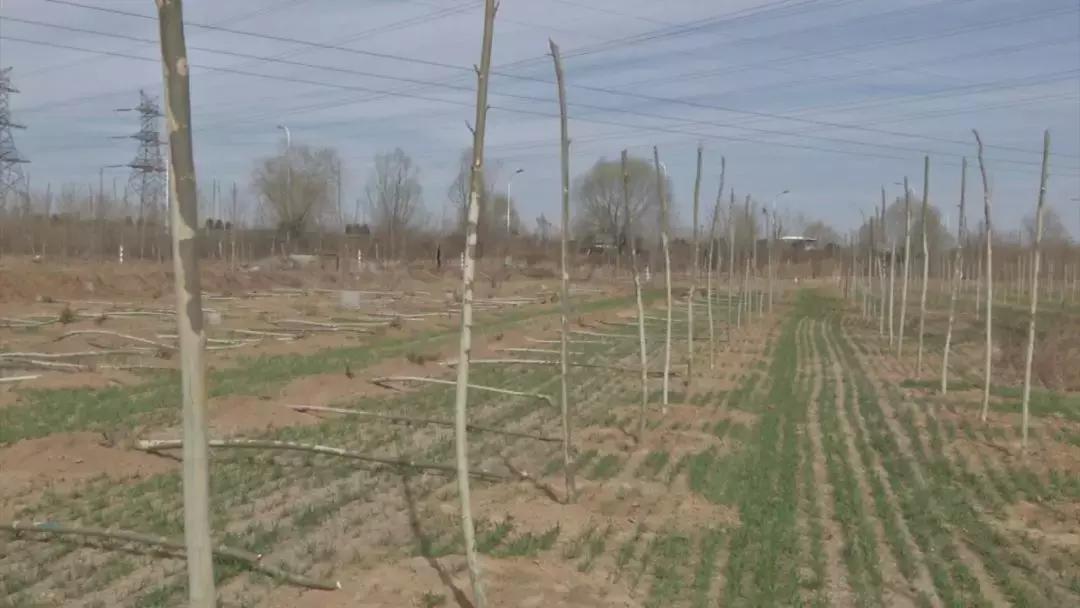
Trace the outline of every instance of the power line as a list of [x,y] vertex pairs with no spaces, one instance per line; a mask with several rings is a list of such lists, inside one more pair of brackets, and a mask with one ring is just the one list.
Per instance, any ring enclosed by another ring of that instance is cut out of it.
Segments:
[[[917,139],[967,146],[970,142],[928,135],[906,133],[861,125],[795,117],[768,112],[745,110],[676,98],[662,97],[607,88],[584,85],[576,85],[578,89],[640,99],[656,103],[666,103],[689,106],[698,109],[721,111],[741,115],[782,120],[818,126]],[[264,62],[280,64],[438,87],[471,93],[472,87],[459,86],[428,80],[386,75],[363,71],[259,56],[225,50],[194,46],[189,49]],[[719,123],[708,121],[700,121],[704,124],[766,134],[788,136],[801,136],[836,143],[874,147],[882,147],[921,153],[923,150],[887,144],[876,144],[841,138],[810,135],[801,133],[751,127],[744,124]],[[156,44],[156,40],[56,24],[35,20],[8,17],[4,19],[16,22],[151,44]],[[634,114],[643,117],[671,120],[680,119],[667,116],[586,104],[577,103],[572,105],[594,110]],[[200,66],[206,69],[267,78],[272,76],[216,67]],[[529,101],[549,103],[547,98],[499,93],[504,96]],[[1029,154],[1036,154],[1034,150],[997,144],[996,149],[1009,150]],[[405,95],[388,91],[372,91],[389,95]],[[1006,161],[1036,165],[1035,161]],[[546,79],[530,79],[548,84],[552,83]],[[99,52],[91,49],[77,49],[89,52]],[[32,43],[26,39],[7,38]],[[1069,158],[1076,155],[1062,155]]]
[[[835,143],[918,153],[948,154],[952,153],[888,144],[884,144],[824,136],[795,134],[779,130],[758,128],[705,120],[686,119],[680,117],[574,102],[572,106],[593,111],[622,113],[644,118],[673,121],[685,121],[716,127],[737,129],[761,134],[802,137]],[[247,76],[327,87],[378,92],[383,92],[371,88],[250,72],[229,68],[192,64],[192,67]],[[8,40],[88,52],[100,53],[156,63],[156,59],[106,51],[4,36]],[[500,96],[531,102],[552,103],[546,98],[504,93]],[[472,104],[419,95],[397,94],[405,97],[468,106]],[[132,40],[146,40],[123,35],[110,34],[66,26],[57,26],[63,29],[75,29],[82,32],[121,37]],[[355,74],[355,70],[299,63],[306,67]],[[1038,166],[1038,161],[1023,161],[1007,159],[995,159],[999,162],[1022,165]],[[636,94],[634,96],[655,101],[669,102],[673,100]],[[472,88],[443,84],[447,88],[464,92],[471,92]],[[682,100],[674,100],[678,103],[709,108],[710,106]],[[515,108],[502,108],[507,111],[526,112]],[[587,122],[596,122],[592,119],[577,118]],[[822,121],[811,121],[816,124],[829,124]],[[402,79],[416,83],[417,79]],[[359,72],[360,75],[371,76],[365,72]],[[864,130],[858,127],[848,127],[858,130]],[[875,129],[873,131],[893,133]],[[965,146],[969,142],[958,142]],[[245,55],[228,52],[226,54]],[[401,79],[397,77],[384,77],[394,79]],[[287,62],[294,65],[300,62]]]

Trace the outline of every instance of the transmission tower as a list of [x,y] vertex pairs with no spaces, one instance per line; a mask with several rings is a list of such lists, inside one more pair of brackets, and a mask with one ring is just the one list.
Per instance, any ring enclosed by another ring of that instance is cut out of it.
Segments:
[[156,99],[140,90],[140,102],[136,107],[116,109],[120,112],[138,112],[140,127],[138,132],[132,135],[120,137],[135,139],[139,144],[134,160],[126,165],[132,169],[128,184],[128,191],[139,201],[138,219],[140,223],[152,222],[160,217],[164,207],[165,193],[165,165],[161,147],[161,142],[158,122],[162,115],[158,107]]
[[6,211],[9,195],[13,201],[15,195],[21,193],[28,196],[26,192],[26,180],[20,165],[30,162],[20,155],[15,145],[13,133],[13,129],[22,129],[26,127],[12,122],[9,103],[10,95],[19,91],[12,86],[10,78],[11,68],[0,69],[0,213]]

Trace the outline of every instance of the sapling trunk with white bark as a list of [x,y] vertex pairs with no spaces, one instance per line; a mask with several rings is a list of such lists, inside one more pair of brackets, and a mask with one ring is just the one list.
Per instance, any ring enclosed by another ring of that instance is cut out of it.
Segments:
[[907,304],[907,299],[910,270],[910,240],[911,224],[910,193],[907,176],[904,180],[905,230],[905,237],[901,301],[900,305],[899,334],[897,352],[897,357],[902,356],[905,333]]
[[941,394],[947,394],[948,388],[948,366],[957,300],[961,290],[963,275],[963,246],[965,235],[965,210],[967,161],[965,156],[962,160],[961,173],[960,198],[958,215],[957,244],[954,256],[954,262],[952,288],[950,297],[948,323],[943,353],[941,379]]
[[673,304],[668,221],[668,204],[664,187],[665,177],[661,169],[658,152],[658,148],[654,147],[654,161],[656,169],[658,189],[658,196],[660,205],[661,241],[665,263],[666,317],[665,347],[662,394],[662,403],[665,414],[669,401],[669,386],[671,359],[671,345]]
[[729,248],[728,269],[727,300],[727,326],[728,346],[730,349],[731,343],[731,330],[733,322],[735,267],[735,193],[733,188],[730,193],[728,215],[727,214],[728,228],[728,244]]
[[474,283],[476,268],[476,248],[478,237],[478,222],[480,214],[480,197],[484,187],[483,160],[491,54],[496,7],[495,0],[486,0],[480,66],[476,73],[478,82],[469,195],[463,270],[463,294],[461,306],[461,326],[458,355],[459,362],[455,395],[455,442],[457,481],[461,511],[460,516],[467,564],[476,608],[486,608],[486,601],[476,546],[474,525],[471,510],[469,474],[467,424],[467,411],[473,313]]
[[691,251],[692,255],[691,272],[687,309],[688,316],[687,323],[687,376],[685,386],[686,397],[692,392],[694,356],[694,302],[699,270],[698,266],[699,252],[698,236],[699,232],[699,206],[703,153],[703,147],[700,143],[697,149],[697,157],[696,174],[693,194],[692,229],[692,244]]
[[1030,298],[1030,313],[1028,325],[1028,337],[1026,353],[1022,408],[1022,448],[1026,449],[1028,440],[1030,395],[1031,391],[1031,379],[1034,347],[1036,338],[1036,326],[1039,290],[1039,274],[1041,258],[1041,244],[1044,218],[1046,187],[1048,175],[1048,163],[1050,147],[1050,133],[1048,129],[1044,134],[1042,166],[1036,213],[1035,233],[1032,245],[1032,264]]
[[889,281],[888,292],[888,335],[890,348],[895,343],[895,318],[894,314],[895,302],[895,268],[896,240],[894,237],[890,242],[888,281]]
[[993,234],[991,216],[991,201],[992,197],[983,154],[983,145],[978,130],[972,130],[977,143],[977,152],[983,188],[984,210],[985,272],[986,285],[984,371],[983,400],[981,414],[981,419],[984,423],[988,418],[992,366],[992,320],[993,298],[993,262],[992,248]]
[[707,295],[708,317],[710,352],[710,370],[715,369],[715,356],[716,352],[715,341],[714,308],[713,277],[713,267],[716,251],[716,232],[719,215],[719,210],[722,199],[726,169],[726,159],[721,156],[721,175],[710,228],[709,239],[707,275]]
[[[883,255],[878,252],[876,265],[878,270],[879,286],[879,337],[885,337],[885,332],[887,294],[885,270],[884,266]],[[888,232],[886,220],[886,194],[884,186],[881,189],[881,212],[879,220],[882,244],[882,250],[888,241]]]
[[640,444],[644,440],[645,425],[648,400],[648,362],[642,290],[636,250],[636,240],[633,227],[629,201],[629,184],[630,176],[627,167],[627,152],[624,148],[621,155],[623,210],[626,223],[626,237],[630,243],[631,253],[631,263],[634,281],[637,312],[639,339],[639,351],[641,371],[641,403],[639,414],[637,439]]
[[170,166],[168,187],[171,191],[170,219],[179,347],[181,363],[183,446],[182,456],[183,468],[184,535],[187,565],[189,606],[193,608],[214,608],[216,600],[210,527],[206,384],[204,349],[206,340],[201,301],[201,288],[198,258],[198,207],[192,135],[189,70],[183,24],[183,11],[181,0],[157,0],[161,53],[165,84],[165,104]]
[[920,311],[916,369],[916,377],[921,379],[925,327],[926,307],[929,273],[928,223],[929,156],[924,156],[924,182],[921,221],[921,231],[923,267],[920,302]]
[[570,217],[569,204],[569,141],[565,85],[562,65],[558,46],[549,39],[556,77],[560,112],[561,156],[561,183],[562,193],[561,216],[561,246],[560,351],[560,401],[564,441],[563,452],[567,502],[572,504],[576,499],[576,490],[574,466],[572,460],[571,425],[568,398],[568,342],[569,288],[568,238]]

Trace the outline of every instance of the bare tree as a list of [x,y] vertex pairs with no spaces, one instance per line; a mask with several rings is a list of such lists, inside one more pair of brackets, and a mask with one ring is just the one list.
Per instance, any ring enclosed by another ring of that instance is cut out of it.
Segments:
[[637,439],[640,444],[644,439],[646,413],[648,402],[648,363],[642,290],[637,258],[637,247],[633,227],[633,216],[630,210],[630,177],[627,160],[627,151],[623,150],[621,156],[621,162],[623,170],[623,189],[624,215],[626,223],[625,232],[630,245],[631,255],[631,264],[634,281],[638,321],[642,400],[639,414]]
[[484,24],[480,66],[477,72],[477,96],[475,125],[473,129],[473,153],[470,192],[467,219],[463,277],[463,291],[456,391],[455,396],[455,435],[457,482],[461,504],[461,522],[466,556],[476,608],[486,608],[486,601],[476,549],[475,533],[471,511],[467,434],[467,408],[471,344],[473,289],[476,261],[477,227],[480,210],[480,193],[483,189],[483,150],[488,105],[487,101],[496,5],[495,0],[485,0]]
[[[629,185],[624,189],[622,164],[600,159],[584,174],[575,179],[573,193],[576,204],[575,232],[579,234],[600,234],[620,251],[627,239],[623,231],[628,223],[645,225],[647,216],[655,216],[660,205],[657,199],[656,176],[647,160],[627,156],[626,173],[629,177]],[[624,198],[624,190],[629,201],[628,207]]]
[[419,178],[420,170],[402,149],[397,148],[390,152],[377,154],[365,188],[365,193],[373,228],[382,235],[387,249],[387,256],[394,260],[400,252],[399,244],[407,232],[417,219],[418,214],[422,207],[422,190]]
[[958,217],[957,240],[958,244],[954,252],[954,259],[953,278],[950,298],[948,322],[942,361],[941,394],[947,394],[948,386],[948,366],[957,299],[959,295],[963,278],[963,245],[965,237],[965,209],[967,160],[965,156],[962,160],[961,173],[960,198]]
[[665,358],[663,375],[662,402],[665,414],[669,403],[669,384],[671,360],[671,342],[673,305],[669,239],[668,208],[664,186],[665,181],[658,155],[658,148],[654,146],[654,162],[657,179],[658,197],[660,201],[660,219],[661,241],[665,265],[666,313]]
[[925,329],[926,305],[929,271],[929,253],[927,229],[928,225],[928,215],[929,161],[929,156],[924,156],[924,181],[921,222],[923,268],[920,303],[920,312],[916,372],[916,377],[921,378],[923,354],[923,345]]
[[1048,176],[1048,161],[1050,149],[1050,132],[1046,129],[1044,136],[1042,163],[1040,183],[1037,206],[1034,239],[1032,243],[1032,254],[1033,258],[1031,278],[1030,313],[1028,328],[1028,340],[1026,353],[1022,408],[1022,447],[1026,450],[1028,437],[1029,419],[1029,410],[1031,386],[1031,376],[1038,304],[1038,288],[1041,253],[1042,234],[1045,204],[1046,185]]
[[576,498],[576,489],[573,464],[571,460],[572,446],[567,384],[568,366],[569,269],[567,244],[570,218],[569,151],[570,142],[568,132],[567,110],[564,77],[558,46],[549,38],[549,44],[553,59],[557,83],[560,112],[560,131],[562,204],[561,223],[561,242],[560,353],[560,375],[561,395],[560,400],[562,417],[564,470],[566,480],[567,502],[574,502]]
[[277,155],[261,160],[253,172],[253,185],[265,212],[288,239],[298,237],[325,214],[335,212],[335,197],[336,167],[340,161],[337,152],[331,148],[314,149],[306,145],[292,144]]
[[192,138],[189,70],[183,26],[183,11],[181,0],[157,0],[161,52],[166,92],[166,121],[169,137],[172,199],[171,214],[173,261],[182,382],[184,531],[188,574],[189,607],[194,608],[214,608],[216,601],[210,528],[208,447],[206,410],[206,373],[204,357],[205,333],[203,325],[199,268],[197,189]]
[[985,350],[983,400],[981,415],[981,419],[984,423],[988,418],[992,364],[992,317],[993,291],[992,250],[993,234],[991,216],[991,192],[983,155],[983,146],[981,138],[977,130],[972,130],[977,144],[977,152],[983,188],[984,210],[984,235],[986,247],[985,253],[986,260],[985,267],[986,289]]

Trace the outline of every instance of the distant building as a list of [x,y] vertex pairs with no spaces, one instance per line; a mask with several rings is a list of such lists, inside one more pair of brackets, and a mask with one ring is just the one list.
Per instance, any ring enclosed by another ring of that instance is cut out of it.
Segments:
[[818,239],[805,236],[790,235],[780,237],[781,242],[788,246],[790,248],[797,251],[812,251],[817,249]]

